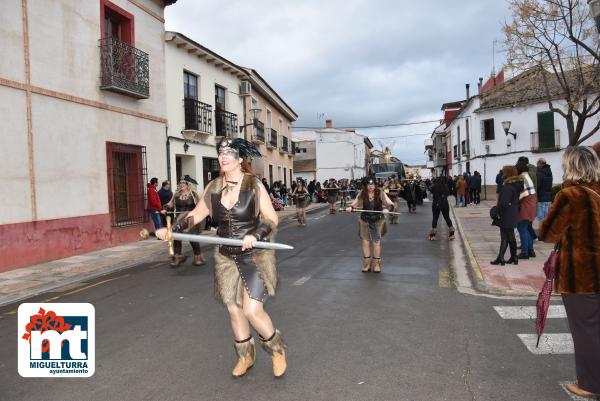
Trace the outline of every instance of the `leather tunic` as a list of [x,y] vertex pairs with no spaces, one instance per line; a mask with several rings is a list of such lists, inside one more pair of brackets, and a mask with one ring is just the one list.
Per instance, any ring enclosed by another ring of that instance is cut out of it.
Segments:
[[[220,237],[242,239],[259,225],[259,219],[255,213],[255,192],[252,190],[248,191],[240,191],[238,200],[231,209],[226,209],[221,202],[221,192],[211,194],[211,204],[213,212],[212,218],[218,223],[217,235]],[[248,253],[253,250],[242,251],[239,247],[220,246],[220,252],[225,255]]]

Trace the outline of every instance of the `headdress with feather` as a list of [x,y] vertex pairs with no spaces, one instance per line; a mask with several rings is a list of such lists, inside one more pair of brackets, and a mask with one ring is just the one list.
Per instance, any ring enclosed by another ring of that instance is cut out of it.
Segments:
[[217,153],[219,153],[222,148],[228,147],[237,151],[240,157],[245,159],[250,158],[259,157],[263,156],[253,143],[241,138],[223,138],[217,146]]

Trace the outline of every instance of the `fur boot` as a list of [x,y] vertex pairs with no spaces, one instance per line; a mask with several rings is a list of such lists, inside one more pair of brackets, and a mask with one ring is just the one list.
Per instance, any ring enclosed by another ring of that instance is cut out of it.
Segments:
[[236,353],[238,357],[237,363],[232,372],[233,377],[239,377],[244,375],[254,364],[256,356],[255,342],[253,338],[249,337],[248,339],[241,341],[235,341],[234,346]]
[[271,355],[272,359],[273,367],[273,373],[275,377],[281,377],[285,372],[287,367],[285,354],[285,350],[286,346],[284,343],[279,330],[275,330],[275,333],[270,337],[272,338],[266,340],[261,337],[261,344],[263,348],[267,353]]
[[371,257],[363,257],[362,270],[360,271],[365,272],[370,272],[371,270]]
[[187,258],[187,256],[185,255],[175,254],[177,255],[174,255],[170,264],[171,268],[175,268],[179,267],[182,263],[184,263]]
[[371,266],[374,273],[380,273],[381,271],[381,258],[379,258],[373,257]]

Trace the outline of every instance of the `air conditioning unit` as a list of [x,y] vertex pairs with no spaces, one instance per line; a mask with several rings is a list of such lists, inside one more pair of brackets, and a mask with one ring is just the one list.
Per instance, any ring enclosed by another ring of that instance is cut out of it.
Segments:
[[240,95],[243,96],[249,96],[251,93],[251,83],[248,81],[242,81],[240,87]]

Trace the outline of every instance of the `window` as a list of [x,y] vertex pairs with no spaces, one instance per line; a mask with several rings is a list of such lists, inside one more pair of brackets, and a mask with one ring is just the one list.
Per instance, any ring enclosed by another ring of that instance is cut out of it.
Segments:
[[494,119],[487,119],[481,121],[481,137],[482,141],[486,141],[493,140],[495,139],[494,124]]
[[215,87],[215,109],[221,110],[225,110],[226,109],[226,105],[225,100],[226,102],[225,95],[225,88],[217,85]]
[[538,133],[539,137],[538,140],[539,150],[551,150],[555,148],[555,141],[554,118],[554,113],[550,111],[537,114],[538,129]]
[[287,186],[287,169],[285,166],[283,169],[284,185]]
[[134,18],[132,14],[128,12],[107,0],[101,0],[101,38],[114,38],[133,46],[135,45],[134,36]]
[[197,76],[188,72],[184,71],[183,75],[184,87],[184,98],[198,99],[198,93]]
[[144,223],[148,220],[145,211],[145,202],[146,198],[145,187],[147,180],[146,157],[146,150],[145,146],[128,145],[108,142],[107,147],[107,170],[109,205],[109,210],[112,226],[125,226]]
[[458,147],[459,146],[455,145],[453,147],[453,154],[455,159],[457,159],[459,157],[458,154]]
[[466,140],[463,140],[461,143],[461,155],[466,155],[467,151],[466,153]]

